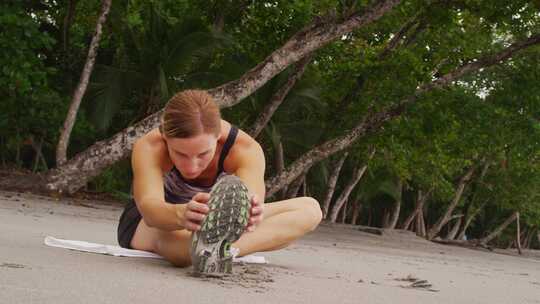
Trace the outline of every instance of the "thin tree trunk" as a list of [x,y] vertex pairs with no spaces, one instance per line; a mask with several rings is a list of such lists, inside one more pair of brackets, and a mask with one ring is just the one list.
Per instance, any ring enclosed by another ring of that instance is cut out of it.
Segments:
[[417,195],[416,203],[414,211],[408,216],[404,222],[400,228],[407,231],[409,227],[414,220],[423,209],[424,205],[432,190],[429,191],[425,194],[423,194],[422,190],[418,190]]
[[42,148],[44,139],[43,135],[40,139],[38,144],[36,144],[33,137],[31,139],[31,144],[33,148],[36,153],[34,161],[33,172],[36,172],[39,166],[40,161],[44,166],[44,170],[48,170],[48,166],[42,152]]
[[[492,55],[485,56],[475,61],[470,62],[442,76],[436,80],[428,84],[421,85],[414,94],[391,107],[362,120],[358,125],[345,135],[328,141],[318,146],[301,156],[286,169],[268,180],[266,184],[268,196],[272,195],[290,183],[308,167],[346,148],[358,139],[379,130],[386,122],[401,115],[407,106],[416,102],[419,96],[427,92],[447,86],[465,74],[500,63],[520,51],[540,42],[540,34],[532,36],[526,40],[514,43],[500,52]],[[139,137],[157,126],[159,122],[160,111],[129,127],[104,141],[98,142],[75,156],[62,166],[50,171],[47,177],[46,188],[53,191],[73,192],[85,185],[87,181],[101,173],[104,169],[127,156],[131,151],[133,142]],[[255,88],[249,85],[246,76],[230,84],[231,90],[220,88],[216,91],[210,90],[216,100],[223,106],[231,106],[227,101],[234,100],[240,95],[233,92],[243,85],[245,97],[253,92]],[[247,73],[248,77],[269,79],[265,69],[259,68]],[[285,61],[289,64],[300,58],[288,56]],[[310,38],[309,36],[301,39],[303,44],[307,44]],[[311,47],[305,54],[312,52]],[[226,92],[230,92],[225,101]],[[286,52],[280,56],[285,57]]]
[[348,199],[343,206],[342,208],[342,212],[341,223],[345,223],[345,221],[347,216],[349,201]]
[[107,15],[109,12],[112,0],[103,0],[102,4],[100,17],[98,19],[93,37],[90,45],[86,62],[78,85],[74,93],[63,128],[61,131],[56,153],[56,160],[57,166],[63,165],[67,160],[67,149],[72,129],[75,122],[79,107],[86,90],[93,68],[97,51],[102,33],[102,27],[106,20]]
[[517,234],[516,240],[518,252],[521,256],[522,253],[521,242],[520,223],[520,216],[519,212],[517,212],[516,223],[516,236]]
[[389,226],[390,218],[390,211],[386,208],[384,208],[383,215],[381,223],[381,227],[383,228]]
[[291,74],[284,85],[272,96],[268,104],[264,108],[261,113],[256,120],[251,129],[252,130],[248,132],[253,138],[257,138],[261,132],[266,126],[277,109],[281,104],[297,81],[301,78],[305,71],[309,63],[312,59],[312,55],[309,55],[299,61],[295,66]]
[[343,155],[337,162],[334,166],[332,173],[330,176],[328,183],[328,188],[325,199],[324,198],[322,211],[323,213],[323,218],[326,218],[327,216],[331,200],[334,193],[336,184],[339,176],[339,174],[344,163],[344,162],[348,155],[348,152],[345,152]]
[[466,234],[466,232],[468,228],[474,219],[480,212],[482,209],[485,204],[486,206],[487,201],[486,201],[477,208],[473,213],[468,215],[466,218],[465,223],[461,229],[460,233],[458,235],[455,239],[458,240],[463,240]]
[[531,244],[534,234],[535,236],[536,230],[536,226],[535,228],[534,226],[529,229],[523,245],[524,248],[529,249],[530,249]]
[[[348,183],[343,191],[336,201],[334,205],[330,214],[330,221],[335,222],[338,214],[343,205],[348,199],[349,195],[360,180],[364,174],[367,168],[367,162],[364,166],[360,166],[356,169],[350,182]],[[368,161],[374,156],[375,150],[373,150],[369,156]]]
[[477,241],[480,245],[487,246],[487,242],[488,243],[495,238],[509,225],[514,221],[515,221],[518,216],[518,211],[514,212],[500,225],[492,232],[485,237]]
[[421,236],[425,238],[427,235],[427,228],[426,219],[423,211],[421,214],[420,220],[421,218]]
[[392,215],[389,224],[386,228],[391,229],[395,229],[397,225],[399,218],[399,217],[401,206],[402,199],[403,183],[401,179],[399,179],[398,183],[398,187],[399,195],[394,204]]
[[308,170],[307,170],[292,183],[287,191],[286,198],[293,198],[297,196],[300,189],[300,188],[304,182],[307,174],[309,170],[309,167]]
[[[507,249],[515,248],[519,250],[521,248],[518,248],[519,246],[522,248],[525,248],[524,242],[525,244],[528,234],[528,228],[523,229],[525,230],[520,230],[518,227],[518,229],[516,229],[516,237],[513,238],[511,242],[507,247]],[[519,229],[520,231],[519,234],[519,238],[517,237],[518,231]],[[518,215],[518,217],[516,220],[517,223],[517,219],[520,217]]]
[[437,222],[429,230],[427,236],[427,240],[431,240],[438,235],[441,229],[450,219],[451,215],[455,208],[458,204],[460,200],[466,185],[472,176],[476,168],[473,164],[469,169],[466,174],[461,177],[453,200],[447,208],[443,216],[441,216]]
[[453,240],[458,232],[462,222],[462,217],[459,217],[454,224],[449,232],[445,238],[445,239],[452,240]]
[[304,197],[308,195],[307,184],[307,178],[308,177],[304,176],[302,184],[302,196],[304,196]]
[[424,218],[424,214],[423,210],[420,210],[419,214],[416,217],[416,234],[421,237],[425,238],[426,236],[426,231]]
[[525,229],[521,229],[520,237],[520,241],[521,247],[522,249],[526,249],[526,244],[527,238],[529,235],[529,227],[525,227]]
[[[281,139],[278,139],[275,145],[275,150],[274,165],[276,169],[276,172],[280,172],[284,170],[285,166],[284,161],[284,152],[283,145]],[[286,196],[287,191],[287,187],[285,187],[281,193],[280,198],[280,199],[284,199]]]
[[469,201],[465,209],[465,220],[463,221],[456,239],[462,240],[465,234],[468,227],[472,221],[482,208],[488,201],[483,202],[480,206],[473,211],[472,210],[476,201],[478,193],[478,185],[482,183],[490,165],[489,161],[485,160],[479,177],[473,185],[472,190],[472,196]]
[[356,225],[361,209],[361,205],[360,207],[359,203],[360,205],[359,200],[355,200],[353,204],[353,208],[351,222],[352,225]]

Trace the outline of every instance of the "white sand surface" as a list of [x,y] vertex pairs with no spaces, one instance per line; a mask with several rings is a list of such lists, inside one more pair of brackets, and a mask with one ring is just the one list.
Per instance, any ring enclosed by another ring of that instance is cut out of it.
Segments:
[[[226,279],[204,279],[192,277],[189,269],[174,268],[164,260],[117,257],[79,252],[44,246],[43,240],[46,235],[116,245],[116,224],[122,208],[118,205],[69,199],[59,200],[27,194],[0,191],[0,303],[240,303],[388,303],[540,303],[540,252],[527,250],[524,256],[518,256],[512,251],[489,252],[431,243],[406,232],[388,231],[381,236],[357,231],[355,227],[321,225],[317,230],[286,249],[262,254],[271,262],[267,265],[236,265],[233,276]],[[410,284],[424,279],[429,286],[414,289]]]

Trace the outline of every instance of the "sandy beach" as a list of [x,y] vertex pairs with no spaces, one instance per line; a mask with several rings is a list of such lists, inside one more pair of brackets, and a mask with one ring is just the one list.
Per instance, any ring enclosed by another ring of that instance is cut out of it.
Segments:
[[175,268],[162,259],[116,257],[74,251],[46,246],[43,242],[46,235],[61,238],[116,245],[116,222],[122,208],[118,204],[67,199],[57,200],[48,197],[0,191],[0,303],[262,303],[401,303],[540,303],[540,251],[527,251],[520,257],[515,251],[499,250],[493,252],[443,245],[426,241],[409,232],[387,231],[380,235],[357,231],[357,227],[321,224],[318,229],[290,247],[280,251],[261,253],[270,263],[265,265],[235,265],[234,275],[223,279],[205,279],[191,276],[190,269]]

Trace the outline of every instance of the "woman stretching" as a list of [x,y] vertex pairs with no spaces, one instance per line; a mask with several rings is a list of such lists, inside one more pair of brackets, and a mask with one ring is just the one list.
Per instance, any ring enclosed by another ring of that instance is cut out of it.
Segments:
[[208,203],[212,186],[228,175],[233,175],[239,178],[247,188],[248,197],[247,228],[231,246],[238,256],[283,248],[316,227],[321,219],[321,211],[317,200],[307,197],[300,197],[264,205],[265,191],[264,177],[265,159],[262,148],[253,138],[221,118],[219,109],[209,94],[200,90],[189,90],[178,93],[170,99],[164,110],[160,127],[150,131],[135,142],[131,158],[133,174],[133,200],[127,204],[120,218],[118,228],[118,240],[121,247],[155,252],[177,266],[185,267],[192,264],[192,232],[197,234],[210,210]]

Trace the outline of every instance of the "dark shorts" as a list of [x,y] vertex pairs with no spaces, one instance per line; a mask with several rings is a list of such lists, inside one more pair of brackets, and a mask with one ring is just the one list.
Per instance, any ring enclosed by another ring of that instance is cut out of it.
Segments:
[[124,248],[132,249],[131,245],[131,241],[134,235],[138,225],[142,217],[136,206],[135,202],[132,198],[125,207],[120,217],[117,232],[117,236],[119,245]]

